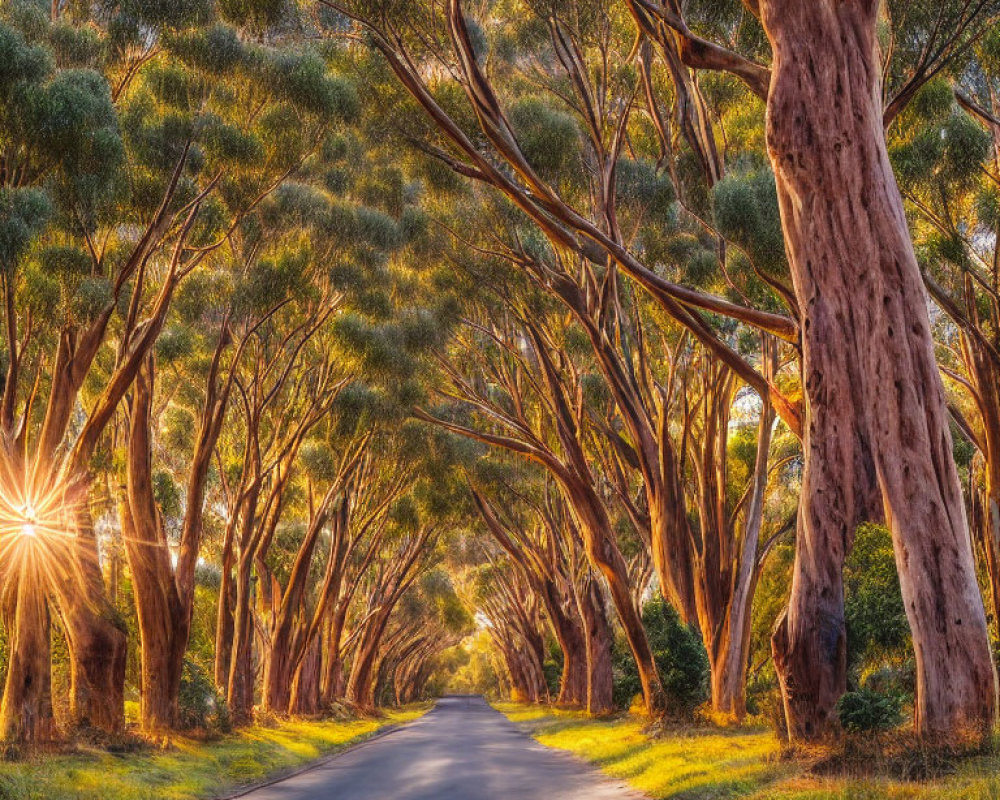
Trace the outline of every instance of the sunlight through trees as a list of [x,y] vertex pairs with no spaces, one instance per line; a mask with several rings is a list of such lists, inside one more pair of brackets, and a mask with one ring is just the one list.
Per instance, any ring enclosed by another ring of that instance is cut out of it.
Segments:
[[604,716],[631,710],[657,720],[769,724],[793,745],[901,730],[923,745],[981,745],[995,732],[1000,540],[1000,2],[744,0],[294,0],[13,0],[0,7],[0,638],[0,741],[11,756],[80,739],[103,745],[290,717],[371,714],[458,688]]

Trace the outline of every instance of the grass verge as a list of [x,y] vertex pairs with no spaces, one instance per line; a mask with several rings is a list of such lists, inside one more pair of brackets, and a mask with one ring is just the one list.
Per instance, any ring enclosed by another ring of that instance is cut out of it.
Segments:
[[289,771],[363,740],[389,725],[410,721],[422,715],[429,706],[421,705],[386,712],[383,718],[340,721],[287,721],[273,727],[253,726],[209,742],[176,738],[167,751],[150,751],[118,755],[96,750],[64,755],[41,755],[24,762],[0,763],[0,800],[198,800],[220,796]]
[[630,716],[597,720],[582,713],[514,703],[494,703],[495,707],[542,744],[573,753],[651,797],[682,800],[1000,800],[1000,754],[970,759],[957,764],[954,773],[943,779],[917,783],[875,778],[820,777],[809,774],[807,762],[781,760],[779,743],[768,730],[740,728],[726,729],[692,728],[655,738],[643,734],[644,721]]

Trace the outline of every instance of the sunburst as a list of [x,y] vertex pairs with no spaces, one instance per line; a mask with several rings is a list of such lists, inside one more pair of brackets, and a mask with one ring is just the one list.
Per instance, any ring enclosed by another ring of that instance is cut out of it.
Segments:
[[64,481],[29,464],[23,458],[13,457],[0,447],[0,570],[47,582],[66,580],[71,570],[70,548],[76,536],[78,516],[86,495],[77,483]]

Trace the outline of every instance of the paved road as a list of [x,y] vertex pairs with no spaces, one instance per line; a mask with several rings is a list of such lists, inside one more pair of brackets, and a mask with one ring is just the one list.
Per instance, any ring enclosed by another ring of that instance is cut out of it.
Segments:
[[354,748],[292,778],[246,795],[244,800],[636,800],[640,798],[564,753],[546,748],[526,736],[479,697],[451,696],[441,699],[435,708],[417,721]]

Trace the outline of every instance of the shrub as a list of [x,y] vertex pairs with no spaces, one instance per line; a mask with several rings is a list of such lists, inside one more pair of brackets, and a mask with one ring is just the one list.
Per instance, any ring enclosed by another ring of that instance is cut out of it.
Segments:
[[[709,674],[708,659],[699,635],[693,628],[683,623],[675,610],[662,598],[656,597],[643,606],[642,618],[664,689],[676,711],[687,714],[707,699]],[[618,640],[615,646],[613,656],[614,688],[613,700],[619,707],[628,708],[634,696],[641,692],[641,685],[636,667],[627,643]]]
[[182,673],[178,704],[178,726],[183,729],[195,729],[228,731],[230,727],[228,708],[223,698],[218,695],[211,677],[203,667],[192,659],[185,659]]
[[913,684],[905,685],[908,675],[912,678],[912,671],[907,672],[906,665],[913,657],[911,638],[898,578],[890,533],[884,526],[865,524],[857,529],[853,548],[847,559],[844,570],[845,620],[849,664],[855,681],[866,673],[896,666],[901,689],[913,691]]
[[848,733],[873,733],[894,728],[902,722],[902,701],[898,695],[881,693],[867,688],[862,688],[856,691],[845,693],[837,702],[837,712],[842,726]]

